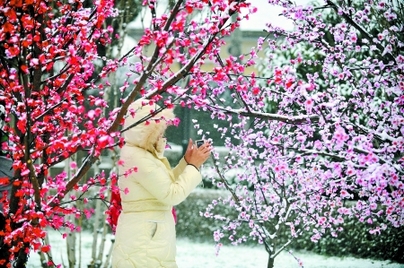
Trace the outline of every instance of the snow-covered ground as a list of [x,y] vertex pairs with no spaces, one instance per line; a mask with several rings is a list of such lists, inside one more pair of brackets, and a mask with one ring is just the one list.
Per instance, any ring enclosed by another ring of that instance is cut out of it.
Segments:
[[[177,244],[177,263],[180,268],[203,268],[207,267],[212,268],[253,268],[266,267],[267,263],[267,255],[263,247],[253,246],[222,246],[217,257],[215,243],[196,243],[190,240],[184,239],[178,239]],[[404,264],[390,263],[387,261],[378,261],[366,259],[360,259],[349,257],[344,258],[332,257],[327,257],[307,252],[299,252],[292,253],[298,258],[302,260],[304,267],[313,268],[404,268]],[[58,263],[67,263],[66,242],[59,234],[50,231],[50,238],[54,260]],[[92,236],[88,233],[82,232],[82,242],[81,267],[86,267],[91,261]],[[282,252],[275,260],[275,268],[290,268],[299,267],[298,263],[292,255],[287,252]],[[33,253],[28,263],[28,268],[35,268],[40,267],[39,256]],[[104,250],[107,252],[111,245],[109,240]]]
[[[184,240],[179,240],[177,244],[178,256],[177,260],[179,268],[192,268],[209,267],[220,268],[224,267],[235,268],[262,268],[267,267],[267,255],[263,247],[235,246],[224,246],[220,251],[219,255],[215,256],[214,244],[197,244]],[[400,268],[404,268],[403,264],[390,263],[386,261],[377,261],[365,259],[360,259],[349,257],[344,258],[332,257],[327,257],[307,252],[294,252],[295,257],[300,258],[304,267],[311,268]],[[275,268],[294,268],[300,267],[294,257],[284,250],[275,260]]]

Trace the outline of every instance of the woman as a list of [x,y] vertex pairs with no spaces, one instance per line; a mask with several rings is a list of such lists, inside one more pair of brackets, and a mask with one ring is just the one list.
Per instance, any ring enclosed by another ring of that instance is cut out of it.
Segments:
[[[175,168],[171,169],[169,162],[163,155],[166,144],[164,136],[168,121],[175,117],[171,110],[165,109],[148,120],[124,132],[125,144],[122,149],[120,158],[123,165],[120,172],[121,176],[118,182],[122,206],[122,211],[119,217],[116,229],[114,249],[112,255],[112,263],[114,268],[147,267],[177,267],[175,259],[176,251],[176,244],[175,223],[171,210],[173,206],[181,203],[202,180],[199,168],[210,156],[211,148],[208,142],[197,148],[190,139],[185,155]],[[156,104],[150,105],[147,100],[141,99],[130,105],[124,127],[125,128],[147,117],[152,112],[159,108]]]

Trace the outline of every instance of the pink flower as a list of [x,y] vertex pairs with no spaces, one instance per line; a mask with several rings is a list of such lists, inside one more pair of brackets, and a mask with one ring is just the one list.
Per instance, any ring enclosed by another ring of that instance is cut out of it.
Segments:
[[70,163],[70,168],[72,169],[76,169],[77,167],[77,163],[73,161],[73,162]]
[[341,190],[340,196],[343,198],[350,199],[348,198],[352,198],[352,194],[349,194],[348,191],[345,190]]
[[322,224],[323,226],[326,221],[326,218],[325,217],[321,217],[318,219],[318,223],[321,227]]
[[305,108],[307,112],[308,113],[312,113],[313,106],[314,104],[314,100],[312,98],[308,98],[307,100],[306,98],[305,104]]

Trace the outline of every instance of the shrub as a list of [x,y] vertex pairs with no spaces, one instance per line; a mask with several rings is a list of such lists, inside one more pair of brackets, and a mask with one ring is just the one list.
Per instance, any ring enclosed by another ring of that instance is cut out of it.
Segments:
[[[210,204],[212,200],[224,195],[225,193],[222,191],[206,189],[207,190],[201,190],[197,189],[199,190],[193,192],[187,199],[176,207],[178,220],[176,228],[178,238],[179,237],[186,237],[193,240],[200,241],[205,241],[212,240],[212,234],[214,230],[220,228],[220,223],[212,219],[206,218],[201,215],[205,210],[206,207]],[[227,208],[223,207],[221,208],[224,210]]]

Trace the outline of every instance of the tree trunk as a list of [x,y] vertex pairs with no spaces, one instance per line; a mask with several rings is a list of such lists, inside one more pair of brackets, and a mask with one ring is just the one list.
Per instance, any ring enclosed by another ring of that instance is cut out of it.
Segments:
[[25,268],[28,261],[28,253],[30,248],[30,244],[28,243],[24,243],[24,245],[19,251],[16,260],[13,264],[12,267],[17,268]]
[[268,262],[267,267],[268,268],[273,268],[274,266],[274,259],[271,255],[273,254],[269,254]]
[[[5,184],[3,183],[0,188],[0,193],[3,197],[3,192],[7,193],[7,199],[9,200],[10,208],[9,215],[5,214],[3,211],[3,204],[0,204],[0,230],[5,230],[5,228],[9,223],[12,230],[15,230],[21,227],[22,223],[15,223],[13,218],[8,216],[10,215],[14,215],[18,209],[20,198],[15,196],[19,186],[13,185],[14,178],[18,177],[20,173],[13,174],[12,164],[12,160],[3,156],[0,156],[0,176],[1,178],[5,177],[9,179],[9,183]],[[0,237],[0,267],[6,267],[10,262],[11,248],[20,241],[13,241],[11,245],[4,244],[3,237]],[[15,254],[15,260],[13,263],[12,267],[25,267],[28,260],[29,244],[24,243],[22,247],[19,252]]]
[[[76,232],[69,232],[66,238],[67,254],[68,262],[68,266],[69,268],[73,268],[75,267],[77,262],[76,259]],[[79,251],[80,253],[80,249],[79,247]]]

